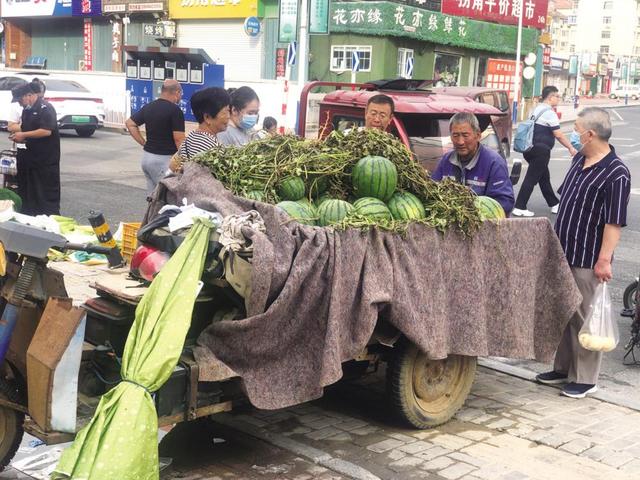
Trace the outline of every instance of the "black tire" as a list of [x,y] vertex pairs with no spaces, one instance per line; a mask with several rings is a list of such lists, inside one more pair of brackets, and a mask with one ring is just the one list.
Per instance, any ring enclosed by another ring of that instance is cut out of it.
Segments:
[[[24,433],[23,425],[24,419],[24,413],[0,405],[0,471],[4,470],[9,463],[13,458],[22,440]],[[22,395],[14,383],[3,378],[0,381],[0,396],[5,399],[17,403],[23,403]]]
[[396,415],[402,422],[419,429],[432,428],[447,422],[463,405],[471,389],[475,377],[476,367],[476,357],[452,355],[443,360],[430,360],[414,345],[407,341],[402,341],[395,349],[394,356],[387,369],[387,392],[390,398],[391,405]]
[[635,310],[636,304],[636,293],[638,289],[638,281],[636,280],[626,287],[623,296],[623,304],[625,309]]
[[76,132],[79,137],[86,138],[90,137],[95,133],[96,129],[97,128],[90,127],[87,127],[83,128],[75,128]]

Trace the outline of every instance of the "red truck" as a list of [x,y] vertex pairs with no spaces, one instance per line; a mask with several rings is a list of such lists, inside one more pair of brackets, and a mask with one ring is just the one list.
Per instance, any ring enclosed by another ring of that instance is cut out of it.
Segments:
[[[334,130],[344,130],[364,125],[364,113],[368,99],[374,95],[383,93],[391,97],[395,104],[395,113],[388,130],[405,144],[428,171],[433,171],[443,154],[452,148],[449,133],[449,120],[456,112],[471,112],[478,117],[482,131],[482,144],[496,151],[508,161],[510,154],[510,145],[512,128],[509,107],[500,108],[500,91],[483,88],[449,87],[429,89],[430,81],[405,79],[375,81],[359,84],[319,81],[307,83],[301,92],[297,133],[301,136],[308,136],[310,131],[317,128],[319,137],[324,137]],[[313,90],[328,87],[334,88],[320,99],[318,118],[310,119],[309,99]],[[514,185],[519,181],[521,165],[520,160],[514,160],[511,172],[511,180]],[[488,100],[499,104],[494,107]]]

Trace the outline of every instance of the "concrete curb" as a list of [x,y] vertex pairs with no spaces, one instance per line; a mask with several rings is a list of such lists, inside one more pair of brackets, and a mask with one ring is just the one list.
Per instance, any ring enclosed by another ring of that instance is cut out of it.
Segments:
[[[537,372],[524,368],[503,363],[497,360],[486,358],[478,358],[478,365],[485,368],[503,373],[518,378],[536,383],[535,379]],[[589,395],[589,398],[597,399],[603,402],[612,404],[640,412],[640,401],[636,401],[631,399],[623,399],[614,394],[611,394],[605,391],[599,391]],[[561,386],[546,385],[549,387],[560,390]]]
[[265,431],[255,426],[251,425],[236,418],[229,414],[219,414],[212,418],[213,423],[219,423],[229,428],[236,430],[299,456],[303,457],[321,466],[356,480],[381,480],[380,478],[362,467],[342,459],[334,457],[329,453],[306,445],[283,435]]

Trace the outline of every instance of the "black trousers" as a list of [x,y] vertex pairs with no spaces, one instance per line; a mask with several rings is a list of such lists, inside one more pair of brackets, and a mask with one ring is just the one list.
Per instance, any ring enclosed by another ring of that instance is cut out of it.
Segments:
[[540,189],[549,207],[557,205],[559,201],[553,190],[550,180],[549,164],[551,151],[547,146],[541,145],[534,145],[532,149],[524,154],[524,158],[529,165],[524,179],[516,200],[515,208],[522,210],[527,209],[527,204],[536,185],[540,184]]

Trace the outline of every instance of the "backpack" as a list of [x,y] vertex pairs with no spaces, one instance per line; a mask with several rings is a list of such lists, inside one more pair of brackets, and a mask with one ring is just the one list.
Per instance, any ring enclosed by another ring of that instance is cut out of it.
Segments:
[[520,153],[527,153],[533,146],[534,125],[537,121],[545,112],[551,108],[551,107],[542,110],[536,117],[531,116],[528,120],[523,121],[518,124],[513,142],[513,150]]

